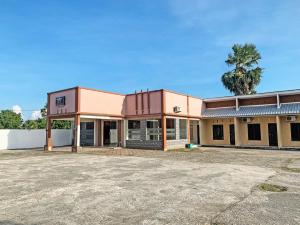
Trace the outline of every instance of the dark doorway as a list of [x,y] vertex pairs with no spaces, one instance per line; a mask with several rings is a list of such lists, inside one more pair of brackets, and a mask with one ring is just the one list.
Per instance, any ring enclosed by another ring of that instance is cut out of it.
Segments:
[[104,145],[117,145],[117,121],[104,121],[103,134],[103,141]]
[[276,123],[269,123],[268,126],[268,130],[269,142],[269,146],[278,146],[277,131],[277,127]]
[[80,125],[80,146],[94,146],[94,122],[81,122]]
[[235,133],[234,124],[230,124],[229,126],[230,132],[230,143],[231,145],[235,145]]
[[197,128],[197,144],[200,144],[200,127],[198,123]]

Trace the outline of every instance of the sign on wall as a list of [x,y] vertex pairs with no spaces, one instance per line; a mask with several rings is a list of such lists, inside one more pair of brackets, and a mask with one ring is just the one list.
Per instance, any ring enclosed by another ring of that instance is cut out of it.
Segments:
[[66,100],[65,96],[60,96],[62,97],[56,97],[56,106],[60,107],[65,106],[66,101],[64,100]]

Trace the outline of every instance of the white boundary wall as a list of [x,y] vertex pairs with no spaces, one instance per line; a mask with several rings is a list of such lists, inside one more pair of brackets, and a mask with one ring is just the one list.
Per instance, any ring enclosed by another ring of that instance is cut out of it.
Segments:
[[[44,147],[46,140],[46,131],[43,129],[23,130],[25,129],[0,129],[0,149],[16,149],[37,148]],[[72,129],[52,129],[52,141],[54,146],[62,146],[71,145],[72,141]]]

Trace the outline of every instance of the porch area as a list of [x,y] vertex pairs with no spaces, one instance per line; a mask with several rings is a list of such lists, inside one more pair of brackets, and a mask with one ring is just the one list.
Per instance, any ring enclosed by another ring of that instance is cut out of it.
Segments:
[[51,125],[54,120],[66,120],[71,121],[72,137],[72,142],[71,146],[65,146],[64,149],[71,148],[72,152],[79,152],[82,148],[103,147],[107,148],[110,147],[123,147],[126,145],[121,141],[124,140],[124,121],[120,118],[115,118],[95,116],[77,115],[72,116],[64,117],[49,117],[47,120],[47,143],[44,150],[52,151],[53,149],[52,130]]

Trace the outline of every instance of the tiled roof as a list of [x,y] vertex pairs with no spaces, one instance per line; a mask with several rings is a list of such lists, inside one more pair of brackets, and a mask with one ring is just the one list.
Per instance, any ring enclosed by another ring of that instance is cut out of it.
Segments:
[[202,116],[205,118],[211,118],[232,117],[247,117],[256,116],[277,115],[289,115],[300,114],[300,103],[289,103],[287,104],[281,104],[281,108],[277,108],[277,105],[252,106],[243,106],[239,108],[239,110],[234,109],[236,108],[229,108],[211,109],[207,109],[203,112]]

